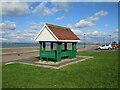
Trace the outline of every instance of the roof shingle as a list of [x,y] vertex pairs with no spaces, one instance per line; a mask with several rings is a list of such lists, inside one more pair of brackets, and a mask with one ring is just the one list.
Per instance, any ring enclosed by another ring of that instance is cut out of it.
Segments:
[[80,40],[71,30],[70,28],[63,27],[50,24],[46,23],[46,24],[49,28],[59,40]]

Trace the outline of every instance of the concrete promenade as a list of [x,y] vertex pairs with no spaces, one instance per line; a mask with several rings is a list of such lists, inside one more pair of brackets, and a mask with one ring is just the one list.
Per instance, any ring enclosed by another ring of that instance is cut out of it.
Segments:
[[[10,53],[6,54],[8,53],[0,55],[0,58],[2,58],[2,62],[15,61],[13,60],[26,59],[32,57],[39,57],[39,49],[38,51],[30,52],[16,53]],[[89,46],[86,45],[85,49],[84,47],[79,47],[78,45],[77,50],[77,52],[105,52],[118,51],[114,49],[115,50],[95,50],[96,46],[97,45],[89,45],[91,46],[87,45]]]

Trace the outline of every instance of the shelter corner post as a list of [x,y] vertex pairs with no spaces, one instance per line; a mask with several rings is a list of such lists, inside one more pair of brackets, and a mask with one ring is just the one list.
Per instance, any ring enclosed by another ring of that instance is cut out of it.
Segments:
[[64,45],[64,49],[66,52],[67,48],[67,42],[65,42]]
[[40,47],[40,51],[39,52],[40,56],[39,59],[42,60],[42,42],[39,41]]
[[45,52],[46,48],[46,44],[47,43],[43,42],[43,49]]
[[62,49],[62,43],[58,42],[57,44],[56,42],[56,62],[61,61],[61,57]]
[[72,44],[72,51],[73,55],[72,53],[72,58],[76,58],[76,44],[78,43],[74,42]]
[[53,50],[53,42],[51,42],[51,50]]

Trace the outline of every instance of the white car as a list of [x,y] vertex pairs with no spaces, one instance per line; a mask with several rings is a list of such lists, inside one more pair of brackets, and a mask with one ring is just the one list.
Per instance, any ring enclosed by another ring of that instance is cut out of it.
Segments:
[[99,50],[97,49],[102,50],[107,49],[108,50],[112,50],[113,48],[111,44],[105,44],[100,46],[99,46],[95,49]]

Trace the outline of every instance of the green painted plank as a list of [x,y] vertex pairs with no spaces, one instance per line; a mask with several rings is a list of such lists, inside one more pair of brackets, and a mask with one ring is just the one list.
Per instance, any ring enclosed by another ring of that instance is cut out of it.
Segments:
[[55,58],[55,51],[43,51],[41,55],[43,56],[41,57],[50,58]]
[[38,59],[42,60],[42,54],[41,56],[42,52],[42,42],[39,42],[40,46],[40,52],[39,50],[40,58]]
[[56,62],[61,61],[61,55],[62,47],[62,43],[56,43]]
[[71,56],[72,58],[76,58],[76,43],[72,43],[72,52]]

